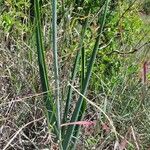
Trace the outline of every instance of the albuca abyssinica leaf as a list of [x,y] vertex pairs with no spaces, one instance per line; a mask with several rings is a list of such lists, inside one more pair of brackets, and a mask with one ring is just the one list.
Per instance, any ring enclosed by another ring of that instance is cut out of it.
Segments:
[[35,6],[34,4],[35,14],[35,22],[36,38],[37,50],[38,58],[39,72],[41,81],[42,91],[47,94],[44,94],[44,100],[47,111],[48,122],[52,125],[55,124],[56,119],[55,116],[55,109],[54,107],[52,98],[51,93],[49,87],[49,85],[47,73],[45,60],[44,51],[44,47],[42,39],[42,30],[41,25],[40,8],[39,2],[40,1],[36,0],[34,2]]
[[54,64],[54,68],[55,84],[55,93],[56,109],[56,115],[57,119],[56,117],[57,127],[57,132],[58,140],[60,141],[58,141],[61,148],[61,145],[61,120],[60,105],[60,101],[59,97],[60,93],[59,82],[59,73],[58,69],[59,67],[58,62],[57,47],[57,0],[52,0],[52,42],[53,48]]
[[[87,72],[84,80],[83,87],[81,92],[84,96],[86,93],[89,82],[92,70],[93,65],[95,60],[99,45],[100,37],[103,30],[106,18],[106,14],[107,14],[108,7],[110,0],[106,0],[104,9],[102,19],[100,18],[99,24],[100,26],[97,34],[98,34],[96,39],[92,54],[91,55],[91,56],[87,70]],[[75,125],[71,125],[73,126],[69,126],[66,132],[65,137],[63,143],[63,149],[68,149],[70,142],[72,139],[75,127]],[[81,96],[80,96],[77,103],[70,122],[74,122],[78,121],[79,113],[80,113],[83,101],[83,97]]]

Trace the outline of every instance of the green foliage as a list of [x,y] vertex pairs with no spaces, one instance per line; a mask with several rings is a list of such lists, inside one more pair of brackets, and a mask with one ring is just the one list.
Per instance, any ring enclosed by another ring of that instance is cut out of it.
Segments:
[[[45,104],[47,109],[48,119],[48,123],[53,126],[54,126],[56,137],[60,144],[60,149],[67,149],[75,146],[71,144],[72,140],[72,137],[75,136],[77,137],[79,130],[79,128],[75,128],[75,125],[69,126],[68,126],[67,130],[62,128],[63,134],[61,137],[61,131],[60,127],[61,123],[60,112],[61,108],[60,107],[60,101],[59,97],[60,93],[59,86],[58,67],[57,44],[57,26],[56,22],[57,17],[56,2],[52,1],[52,31],[53,29],[52,36],[53,45],[54,63],[55,84],[56,86],[56,103],[53,104],[53,100],[50,93],[49,92],[48,77],[46,69],[46,66],[44,54],[44,47],[42,37],[41,15],[39,1],[35,0],[35,13],[36,19],[35,17],[36,37],[37,50],[38,56],[39,70],[41,81],[42,88],[43,92],[47,92],[44,97]],[[84,70],[82,65],[82,71],[83,71],[82,75],[81,88],[81,92],[84,96],[85,95],[88,87],[89,81],[91,74],[94,62],[95,62],[96,56],[98,50],[100,37],[103,31],[107,14],[108,10],[109,2],[109,0],[105,2],[104,8],[102,12],[102,14],[99,18],[98,25],[99,27],[96,39],[94,43],[93,51],[92,52],[86,74],[84,79]],[[79,120],[81,120],[85,110],[85,105],[83,101],[83,97],[81,95],[75,105],[75,109],[72,114],[70,122],[75,122]],[[79,51],[77,52],[77,56],[75,62],[72,78],[73,82],[76,75],[77,70],[77,66],[79,62],[80,55],[82,48],[83,41],[86,29],[87,23],[88,23],[86,18],[85,24],[83,26],[81,41],[79,44]],[[66,118],[68,114],[68,110],[70,107],[71,100],[72,96],[72,91],[70,88],[68,92],[68,97],[66,102],[66,106],[65,113],[63,121],[66,123]],[[89,15],[89,10],[88,12],[86,15]],[[84,59],[83,56],[83,52],[82,55],[82,59]],[[64,135],[64,130],[66,130],[66,132]],[[54,123],[56,123],[56,128]],[[61,142],[62,139],[62,144]]]
[[1,13],[0,18],[0,28],[4,31],[4,35],[7,36],[11,36],[16,39],[18,39],[18,37],[24,39],[22,38],[26,38],[27,34],[29,34],[31,30],[32,26],[29,26],[29,11],[30,5],[29,1],[20,1],[10,0],[12,1],[7,0],[2,3],[3,9],[0,13]]
[[47,111],[47,116],[48,122],[56,131],[56,128],[54,124],[56,121],[55,117],[56,113],[55,107],[53,103],[53,98],[52,100],[51,92],[49,86],[47,70],[46,66],[44,50],[44,46],[42,38],[43,34],[42,36],[41,20],[40,11],[39,1],[37,0],[35,0],[35,21],[36,37],[37,51],[38,57],[39,73],[41,81],[42,91],[43,92],[45,93],[43,100],[44,99],[45,104]]
[[[107,83],[112,77],[116,75],[117,74],[115,73],[120,71],[120,65],[123,60],[124,62],[124,58],[120,54],[113,52],[116,51],[125,53],[131,51],[132,51],[139,42],[143,35],[141,33],[143,26],[142,20],[140,18],[138,14],[138,10],[136,6],[136,5],[130,8],[132,9],[124,14],[124,12],[128,9],[129,5],[123,2],[119,5],[121,5],[121,7],[116,7],[116,9],[111,11],[108,17],[107,23],[105,27],[105,32],[103,33],[102,40],[102,46],[105,45],[109,45],[101,51],[100,50],[97,56],[97,60],[94,67],[93,72],[96,75]],[[101,88],[100,82],[96,80],[96,77],[93,77],[92,80],[91,88],[94,88],[98,92]],[[86,52],[89,53],[89,52],[90,51]],[[124,15],[122,16],[123,13]]]

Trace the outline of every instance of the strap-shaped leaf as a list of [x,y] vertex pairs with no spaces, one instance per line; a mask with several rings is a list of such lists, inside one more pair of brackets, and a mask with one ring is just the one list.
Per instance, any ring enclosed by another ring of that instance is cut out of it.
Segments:
[[[83,88],[81,93],[84,95],[86,94],[87,89],[89,82],[92,70],[93,65],[95,60],[99,45],[100,37],[103,30],[106,18],[106,16],[108,8],[109,2],[111,0],[106,0],[105,4],[104,11],[102,18],[102,20],[100,22],[100,26],[98,32],[98,36],[97,36],[95,44],[93,50],[90,60],[87,70],[86,76],[84,81]],[[75,127],[75,125],[71,126],[69,126],[67,130],[66,134],[64,138],[63,145],[63,149],[68,149],[69,145],[73,135]],[[83,101],[83,97],[81,96],[80,96],[77,103],[74,111],[70,122],[74,122],[78,121],[79,114],[82,106]]]

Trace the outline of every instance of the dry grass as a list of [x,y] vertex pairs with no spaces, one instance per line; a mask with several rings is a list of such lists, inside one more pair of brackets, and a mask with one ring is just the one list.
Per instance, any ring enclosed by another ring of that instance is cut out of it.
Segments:
[[31,61],[29,59],[28,54],[31,48],[25,43],[21,41],[11,43],[11,49],[6,44],[4,40],[0,46],[1,60],[0,69],[0,127],[1,125],[0,132],[1,136],[0,143],[0,149],[41,149],[47,147],[48,143],[52,143],[50,132],[48,132],[48,129],[44,115],[44,111],[42,99],[42,93],[37,94],[38,90],[40,93],[39,80],[37,75],[36,58]]
[[[46,120],[44,116],[44,111],[45,109],[42,100],[42,93],[40,93],[39,80],[38,75],[37,77],[38,70],[36,66],[36,59],[31,62],[27,54],[29,47],[21,41],[22,45],[18,50],[9,49],[3,44],[0,45],[1,55],[1,61],[0,82],[1,86],[0,101],[0,113],[1,117],[0,122],[0,131],[1,137],[0,141],[1,145],[0,149],[18,149],[22,150],[23,149],[40,149],[40,150],[45,148],[52,149],[57,149],[57,144],[53,143],[54,136],[49,130],[47,126]],[[119,140],[118,142],[114,140],[113,132],[110,129],[110,125],[107,121],[104,116],[99,117],[99,112],[93,107],[88,107],[85,117],[85,119],[95,120],[97,123],[95,127],[90,129],[82,129],[82,135],[80,135],[80,139],[78,141],[78,146],[81,149],[96,149],[100,150],[109,149],[114,149],[115,146],[118,147],[118,143],[120,144],[124,144],[123,136],[130,144],[132,150],[134,146],[144,150],[150,147],[149,139],[150,141],[149,124],[150,107],[149,99],[150,95],[149,90],[144,90],[134,87],[132,81],[128,81],[126,77],[121,77],[123,82],[121,86],[119,82],[114,89],[104,89],[109,93],[105,93],[94,94],[94,91],[89,91],[88,97],[105,111],[107,111],[107,115],[112,119],[114,126],[121,137],[119,135]],[[74,95],[78,98],[78,93]],[[65,77],[63,82],[67,83],[66,82]],[[102,124],[105,125],[103,129]],[[11,47],[15,46],[15,42],[13,46]]]
[[[54,137],[47,125],[46,119],[44,115],[45,111],[44,105],[42,100],[42,96],[38,72],[36,50],[34,44],[31,39],[30,43],[21,38],[15,39],[10,34],[7,38],[1,30],[0,35],[5,38],[0,38],[0,149],[17,150],[32,150],[36,149],[42,150],[47,149],[52,150],[58,149],[57,144],[53,142]],[[110,87],[109,84],[101,83],[101,79],[97,77],[101,84],[104,90],[99,92],[91,89],[88,92],[88,98],[101,108],[108,117],[103,116],[95,107],[88,106],[84,120],[94,120],[97,125],[89,129],[83,127],[78,142],[77,149],[80,150],[111,150],[123,146],[130,150],[138,149],[143,150],[148,150],[150,146],[150,92],[149,88],[146,89],[139,84],[136,77],[132,76],[127,77],[124,72],[120,72],[117,75],[117,82],[114,87]],[[70,44],[65,50],[67,52],[60,52],[59,62],[61,62],[60,72],[62,72],[61,79],[61,96],[63,100],[65,94],[72,60],[75,56],[75,51],[77,51],[76,45],[71,47]],[[46,50],[48,70],[49,70],[49,76],[51,87],[53,87],[53,77],[51,76],[52,64],[52,60],[53,56],[48,46]],[[112,119],[114,127],[119,135],[118,141],[114,138],[114,133],[108,120],[108,118]],[[58,41],[60,48],[64,40],[60,30],[58,34],[59,36]],[[74,93],[72,108],[77,100],[80,94]],[[79,83],[77,80],[74,87],[79,87]],[[49,31],[46,31],[45,33],[47,38],[49,35]],[[45,29],[49,28],[49,24],[46,24]],[[49,39],[46,39],[46,43],[49,44]],[[127,146],[126,142],[130,142]],[[124,67],[123,71],[127,69]]]

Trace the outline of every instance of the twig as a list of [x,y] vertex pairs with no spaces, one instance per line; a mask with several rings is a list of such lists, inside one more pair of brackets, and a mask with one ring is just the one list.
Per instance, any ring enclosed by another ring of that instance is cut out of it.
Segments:
[[115,50],[107,54],[107,55],[111,55],[111,54],[115,53],[119,54],[124,55],[132,54],[138,51],[143,47],[146,45],[150,44],[150,41],[147,42],[143,44],[143,45],[138,48],[134,48],[132,51],[126,52],[120,52],[119,50]]
[[131,130],[133,137],[137,150],[140,150],[139,146],[137,142],[136,138],[133,127],[131,125]]

